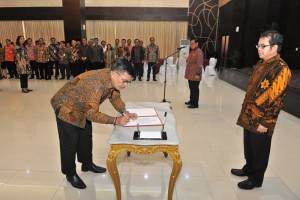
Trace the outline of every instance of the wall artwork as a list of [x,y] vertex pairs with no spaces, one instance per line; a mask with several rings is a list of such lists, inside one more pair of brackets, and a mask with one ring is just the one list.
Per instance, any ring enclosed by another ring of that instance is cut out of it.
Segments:
[[199,40],[199,45],[201,49],[202,49],[204,53],[206,58],[213,55],[216,51],[217,31],[219,9],[218,4],[218,0],[190,0],[188,15],[189,13],[188,36],[190,38],[195,38]]

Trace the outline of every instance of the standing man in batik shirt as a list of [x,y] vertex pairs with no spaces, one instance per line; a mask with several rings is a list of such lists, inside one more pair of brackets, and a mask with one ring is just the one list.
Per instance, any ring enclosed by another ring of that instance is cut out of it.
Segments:
[[78,49],[79,63],[80,73],[82,73],[86,71],[87,69],[87,71],[91,70],[91,62],[92,50],[91,46],[87,44],[87,39],[86,37],[82,37],[82,44],[78,46],[80,47]]
[[148,65],[147,76],[147,81],[151,80],[150,79],[151,70],[152,70],[153,76],[153,81],[157,81],[156,78],[156,65],[158,62],[160,57],[160,53],[159,46],[155,44],[155,38],[153,37],[150,38],[150,43],[146,48],[146,61]]
[[66,42],[64,41],[60,41],[60,46],[58,54],[59,58],[59,64],[60,68],[61,76],[60,80],[64,80],[67,75],[67,80],[71,79],[70,78],[70,66],[69,64],[71,56],[71,50],[65,46]]
[[55,79],[58,79],[59,73],[59,60],[58,56],[59,46],[54,37],[53,36],[50,40],[51,42],[49,46],[48,47],[49,54],[49,58],[47,74],[46,80],[50,80],[52,75],[53,75],[53,66],[55,66]]
[[115,47],[114,45],[113,50],[115,54],[115,58],[117,59],[118,57],[118,49],[120,45],[119,44],[119,39],[115,39]]
[[[113,65],[112,69],[106,69],[89,71],[79,75],[64,85],[51,99],[51,103],[55,112],[58,130],[60,144],[61,164],[62,173],[66,175],[66,179],[74,188],[84,189],[86,186],[77,173],[75,159],[77,154],[77,160],[82,164],[81,171],[90,171],[96,173],[102,173],[107,170],[103,167],[98,166],[93,163],[92,147],[93,143],[92,138],[92,122],[104,124],[125,125],[129,120],[137,117],[136,114],[126,112],[125,108],[125,104],[122,100],[120,90],[124,89],[131,81],[134,74],[134,70],[131,64],[126,60],[119,60]],[[107,98],[112,105],[120,114],[116,117],[100,112],[100,106]]]
[[39,79],[39,74],[36,61],[37,54],[37,50],[35,45],[32,44],[32,38],[28,38],[27,40],[27,44],[26,46],[27,52],[30,62],[30,64],[32,71],[30,79],[34,79],[34,75],[36,75],[36,79]]
[[69,48],[71,53],[70,62],[70,66],[71,74],[73,77],[73,78],[80,74],[79,70],[78,61],[78,48],[76,44],[76,42],[77,41],[73,40],[71,42],[71,47]]
[[274,30],[270,30],[261,34],[257,45],[258,53],[260,59],[256,65],[253,73],[250,78],[244,101],[242,107],[240,115],[236,123],[244,128],[244,154],[246,162],[242,169],[231,169],[231,173],[237,176],[248,176],[248,179],[245,180],[238,183],[238,188],[249,190],[257,187],[261,187],[264,179],[264,174],[267,168],[271,145],[271,141],[277,119],[283,105],[283,101],[286,95],[286,89],[291,77],[291,72],[288,66],[280,57],[280,52],[283,42],[283,38],[281,34]]
[[141,45],[140,47],[139,40],[137,39],[134,40],[135,45],[132,49],[131,54],[131,62],[133,63],[135,71],[135,75],[133,81],[135,81],[137,76],[139,77],[139,81],[142,81],[143,72],[144,58],[145,53],[143,48]]
[[189,106],[187,107],[191,109],[195,108],[198,108],[198,105],[200,92],[199,88],[200,82],[202,78],[203,58],[203,54],[202,50],[198,47],[198,41],[195,39],[191,39],[190,42],[190,47],[191,49],[188,57],[186,66],[185,77],[188,81],[190,92],[190,100],[184,103]]
[[[47,63],[49,58],[49,54],[48,49],[45,44],[43,38],[40,38],[38,42],[37,49],[37,66],[39,70],[39,79],[44,79],[48,80],[46,76],[47,76],[48,63]],[[51,78],[51,75],[50,76]]]
[[121,45],[118,49],[119,52],[117,53],[118,57],[116,58],[121,59],[125,59],[130,60],[130,54],[129,49],[126,45],[126,39],[122,39],[121,44]]
[[128,47],[129,51],[129,56],[131,57],[132,48],[133,48],[132,44],[130,43],[132,43],[131,39],[127,39],[127,45],[126,46]]
[[94,45],[92,47],[92,66],[93,66],[91,70],[95,70],[105,68],[104,61],[104,53],[103,48],[99,43],[99,42],[98,38],[94,38]]

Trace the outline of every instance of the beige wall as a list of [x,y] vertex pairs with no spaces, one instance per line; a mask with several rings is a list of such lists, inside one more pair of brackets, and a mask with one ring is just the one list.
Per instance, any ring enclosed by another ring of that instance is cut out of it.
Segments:
[[[85,0],[85,3],[86,7],[167,7],[184,8],[188,8],[189,4],[189,0],[135,0]],[[0,7],[62,7],[62,0],[0,0]]]
[[0,0],[0,7],[62,7],[62,0]]
[[219,0],[219,7],[220,7],[226,4],[232,0]]

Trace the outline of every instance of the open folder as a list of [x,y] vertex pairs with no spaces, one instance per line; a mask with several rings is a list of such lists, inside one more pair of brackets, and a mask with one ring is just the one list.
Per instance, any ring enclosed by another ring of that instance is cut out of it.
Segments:
[[140,127],[141,126],[158,126],[162,125],[162,123],[155,109],[153,108],[143,108],[141,109],[127,109],[128,112],[132,113],[136,113],[138,117],[135,119],[130,119],[128,123],[124,125],[124,127],[128,127],[137,126],[138,123]]

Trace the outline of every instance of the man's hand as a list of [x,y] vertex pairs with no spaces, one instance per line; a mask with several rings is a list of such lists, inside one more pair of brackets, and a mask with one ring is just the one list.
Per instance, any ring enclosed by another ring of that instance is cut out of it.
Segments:
[[116,118],[118,119],[116,120],[115,124],[120,125],[124,125],[128,123],[130,119],[136,119],[138,117],[137,114],[133,113],[125,112],[127,113],[123,113],[122,116]]
[[258,132],[263,133],[267,132],[268,128],[265,127],[260,124],[259,125],[257,129]]
[[126,116],[123,115],[118,117],[117,118],[115,124],[117,125],[121,125],[122,126],[128,123],[128,122],[130,118],[129,117],[125,115]]
[[138,117],[136,113],[125,113],[126,116],[129,116],[130,119],[136,119]]

